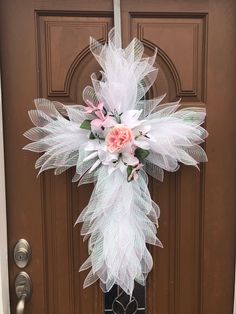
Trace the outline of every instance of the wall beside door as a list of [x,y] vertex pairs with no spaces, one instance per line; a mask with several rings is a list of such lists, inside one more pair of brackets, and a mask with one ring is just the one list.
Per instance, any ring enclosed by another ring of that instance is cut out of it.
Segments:
[[1,71],[0,74],[0,228],[1,232],[0,243],[0,313],[9,314],[10,312],[9,294],[8,271],[8,260],[7,239],[7,231],[6,208],[6,204],[5,185],[4,152],[3,130],[2,117],[2,100],[1,77]]

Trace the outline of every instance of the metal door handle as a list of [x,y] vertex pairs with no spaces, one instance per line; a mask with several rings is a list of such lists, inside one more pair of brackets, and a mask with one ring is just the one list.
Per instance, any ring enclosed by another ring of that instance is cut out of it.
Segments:
[[26,296],[24,295],[22,295],[19,300],[17,304],[16,310],[16,314],[24,314],[25,304],[26,300]]
[[31,279],[27,273],[25,272],[20,272],[17,276],[15,280],[15,291],[17,296],[19,300],[16,307],[16,314],[24,314],[25,305],[26,301],[30,299],[32,292],[32,284]]

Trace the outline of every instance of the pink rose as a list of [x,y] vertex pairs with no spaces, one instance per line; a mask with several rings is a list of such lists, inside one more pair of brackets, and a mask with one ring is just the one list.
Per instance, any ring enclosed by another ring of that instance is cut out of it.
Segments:
[[106,144],[109,152],[113,153],[115,152],[119,152],[130,143],[133,139],[133,135],[131,129],[126,126],[119,124],[118,124],[107,134],[106,139]]

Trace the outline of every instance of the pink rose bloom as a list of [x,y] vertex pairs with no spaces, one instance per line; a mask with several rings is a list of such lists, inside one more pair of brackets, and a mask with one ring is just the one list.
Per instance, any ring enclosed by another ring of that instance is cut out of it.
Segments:
[[131,130],[129,127],[119,124],[118,124],[107,134],[106,139],[106,144],[109,152],[113,153],[115,152],[119,152],[129,144],[133,139],[133,135]]

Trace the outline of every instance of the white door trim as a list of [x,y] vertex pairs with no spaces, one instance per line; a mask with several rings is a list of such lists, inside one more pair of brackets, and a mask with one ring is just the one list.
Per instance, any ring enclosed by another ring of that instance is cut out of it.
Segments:
[[235,269],[235,284],[234,299],[234,307],[233,314],[236,314],[236,266]]
[[7,238],[7,231],[6,208],[6,203],[5,184],[5,180],[4,157],[4,141],[3,137],[2,106],[1,78],[0,74],[0,313],[10,314],[9,290],[8,271],[8,261]]

